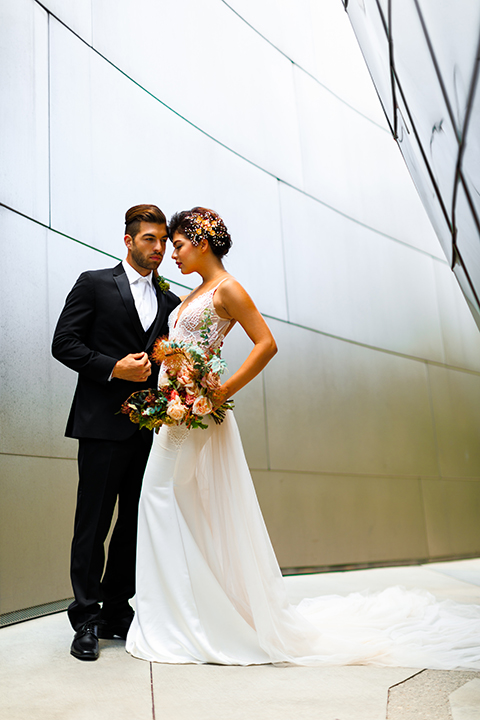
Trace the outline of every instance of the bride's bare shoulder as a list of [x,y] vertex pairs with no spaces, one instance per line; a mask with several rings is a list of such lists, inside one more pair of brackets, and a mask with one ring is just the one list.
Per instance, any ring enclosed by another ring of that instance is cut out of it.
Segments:
[[253,309],[255,310],[255,306],[251,298],[239,281],[229,274],[218,287],[214,297],[214,304],[219,316],[228,319],[236,318],[242,310]]
[[221,282],[218,286],[217,292],[221,294],[225,293],[230,295],[232,294],[246,292],[240,282],[235,278],[231,275],[228,275],[223,278]]

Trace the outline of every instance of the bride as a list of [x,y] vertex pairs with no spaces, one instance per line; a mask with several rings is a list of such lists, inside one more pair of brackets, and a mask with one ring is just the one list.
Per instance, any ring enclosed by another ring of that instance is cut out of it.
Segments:
[[[183,426],[163,426],[155,439],[145,475],[139,509],[136,592],[136,613],[127,637],[126,650],[137,658],[164,663],[210,663],[242,665],[272,663],[290,663],[299,665],[370,664],[447,669],[457,667],[480,668],[480,607],[437,600],[427,592],[394,587],[375,594],[362,593],[306,599],[296,606],[289,605],[282,577],[257,500],[233,413],[229,410],[220,426],[209,420],[207,429],[187,429]],[[273,336],[248,294],[223,266],[222,259],[231,246],[231,238],[221,218],[213,211],[198,207],[174,215],[169,226],[174,259],[183,274],[199,273],[203,282],[170,314],[169,339],[200,343],[206,315],[210,320],[209,348],[218,349],[234,324],[238,321],[254,344],[242,367],[221,385],[217,399],[219,406],[254,378],[277,352]]]

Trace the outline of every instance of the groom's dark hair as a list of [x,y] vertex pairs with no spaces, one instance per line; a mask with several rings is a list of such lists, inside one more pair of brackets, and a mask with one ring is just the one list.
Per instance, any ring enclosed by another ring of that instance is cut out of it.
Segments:
[[130,235],[133,239],[138,234],[140,227],[140,223],[143,221],[162,225],[167,223],[164,213],[155,205],[144,204],[134,206],[127,210],[125,217],[125,235]]

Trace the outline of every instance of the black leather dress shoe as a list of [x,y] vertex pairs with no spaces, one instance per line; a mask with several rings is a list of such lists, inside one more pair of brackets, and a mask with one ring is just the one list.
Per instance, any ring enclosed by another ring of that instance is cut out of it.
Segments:
[[97,660],[99,656],[98,629],[97,622],[91,621],[85,623],[75,634],[70,651],[72,655],[78,659],[88,661]]
[[115,637],[126,639],[129,628],[133,619],[133,616],[127,616],[127,617],[111,619],[105,620],[106,619],[101,619],[98,625],[98,637],[105,639],[111,639]]

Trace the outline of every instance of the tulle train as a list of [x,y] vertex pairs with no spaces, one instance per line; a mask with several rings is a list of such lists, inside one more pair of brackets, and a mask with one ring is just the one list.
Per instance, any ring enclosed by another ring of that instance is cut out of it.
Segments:
[[222,425],[210,424],[208,430],[186,431],[163,427],[155,440],[144,480],[139,512],[136,615],[127,638],[127,650],[137,658],[168,663],[202,663],[239,664],[288,663],[300,665],[369,664],[447,669],[458,667],[480,668],[480,607],[444,601],[439,603],[429,592],[393,587],[378,593],[354,593],[347,596],[326,596],[303,600],[297,607],[288,603],[284,582],[263,520],[233,414],[229,411]]

